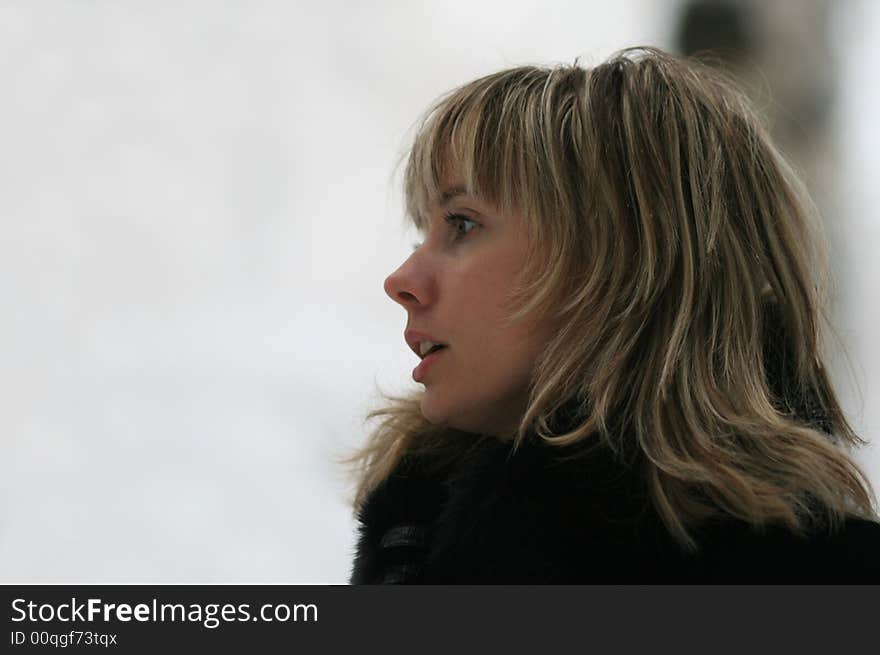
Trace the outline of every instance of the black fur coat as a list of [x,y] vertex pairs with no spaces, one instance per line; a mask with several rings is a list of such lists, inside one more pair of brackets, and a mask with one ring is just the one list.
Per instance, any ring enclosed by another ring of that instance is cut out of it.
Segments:
[[[816,533],[804,539],[779,526],[758,531],[735,519],[707,522],[694,534],[699,546],[696,552],[686,552],[673,539],[648,500],[639,459],[617,457],[605,446],[558,449],[528,438],[515,453],[510,444],[492,438],[476,440],[471,448],[449,466],[411,456],[404,459],[392,475],[372,492],[359,513],[359,534],[351,577],[352,584],[405,583],[429,584],[648,583],[880,583],[880,523],[852,518],[835,534]],[[777,347],[785,340],[776,331],[781,323],[772,313],[765,323],[765,344],[772,345],[764,359],[770,387],[795,415],[829,433],[830,425],[813,399],[799,395],[785,384],[793,378],[790,361]]]
[[837,534],[801,538],[780,527],[758,532],[735,520],[719,521],[703,526],[697,534],[699,549],[691,555],[678,546],[650,506],[640,477],[630,468],[622,467],[609,452],[598,448],[576,459],[560,460],[555,448],[530,441],[513,454],[510,445],[494,439],[481,440],[451,471],[433,471],[424,463],[408,459],[369,496],[359,515],[360,531],[351,579],[352,584],[407,583],[432,584],[711,583],[880,583],[880,524],[853,518]]

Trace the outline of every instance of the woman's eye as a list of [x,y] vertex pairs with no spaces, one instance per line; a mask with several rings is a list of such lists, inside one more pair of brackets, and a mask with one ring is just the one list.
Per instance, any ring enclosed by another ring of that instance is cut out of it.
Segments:
[[463,237],[478,225],[476,222],[469,218],[460,214],[448,214],[445,218],[448,223],[453,227],[456,233],[456,238]]

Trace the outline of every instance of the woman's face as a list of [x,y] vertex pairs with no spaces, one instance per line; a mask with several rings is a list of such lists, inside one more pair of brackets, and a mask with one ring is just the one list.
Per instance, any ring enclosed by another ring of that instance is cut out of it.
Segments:
[[402,265],[385,280],[385,292],[408,312],[405,339],[418,356],[434,342],[444,347],[424,357],[413,372],[413,379],[426,387],[420,410],[431,423],[496,436],[511,436],[518,426],[527,405],[528,387],[537,357],[549,338],[548,331],[528,318],[505,326],[506,300],[517,282],[528,248],[527,226],[521,216],[502,213],[478,197],[463,193],[464,185],[456,176],[447,176],[441,201],[431,208],[422,242]]

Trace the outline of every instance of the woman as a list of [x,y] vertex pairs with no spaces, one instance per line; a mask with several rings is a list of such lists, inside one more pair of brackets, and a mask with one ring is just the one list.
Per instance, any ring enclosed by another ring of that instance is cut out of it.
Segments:
[[860,442],[841,411],[820,352],[820,322],[825,316],[820,241],[797,182],[740,95],[714,71],[652,49],[628,50],[597,67],[515,68],[481,78],[443,96],[422,121],[404,172],[407,211],[425,239],[385,283],[385,291],[408,313],[404,340],[421,360],[412,377],[424,388],[370,415],[382,419],[357,459],[362,468],[356,505],[361,523],[352,583],[495,583],[880,581],[880,535],[868,482],[844,450]]

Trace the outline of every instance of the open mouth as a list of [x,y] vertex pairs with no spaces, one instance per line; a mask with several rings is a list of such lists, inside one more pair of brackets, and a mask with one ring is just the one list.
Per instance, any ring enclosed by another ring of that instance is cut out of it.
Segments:
[[447,347],[446,344],[428,341],[422,341],[419,345],[419,356],[423,359],[428,356],[442,349]]

